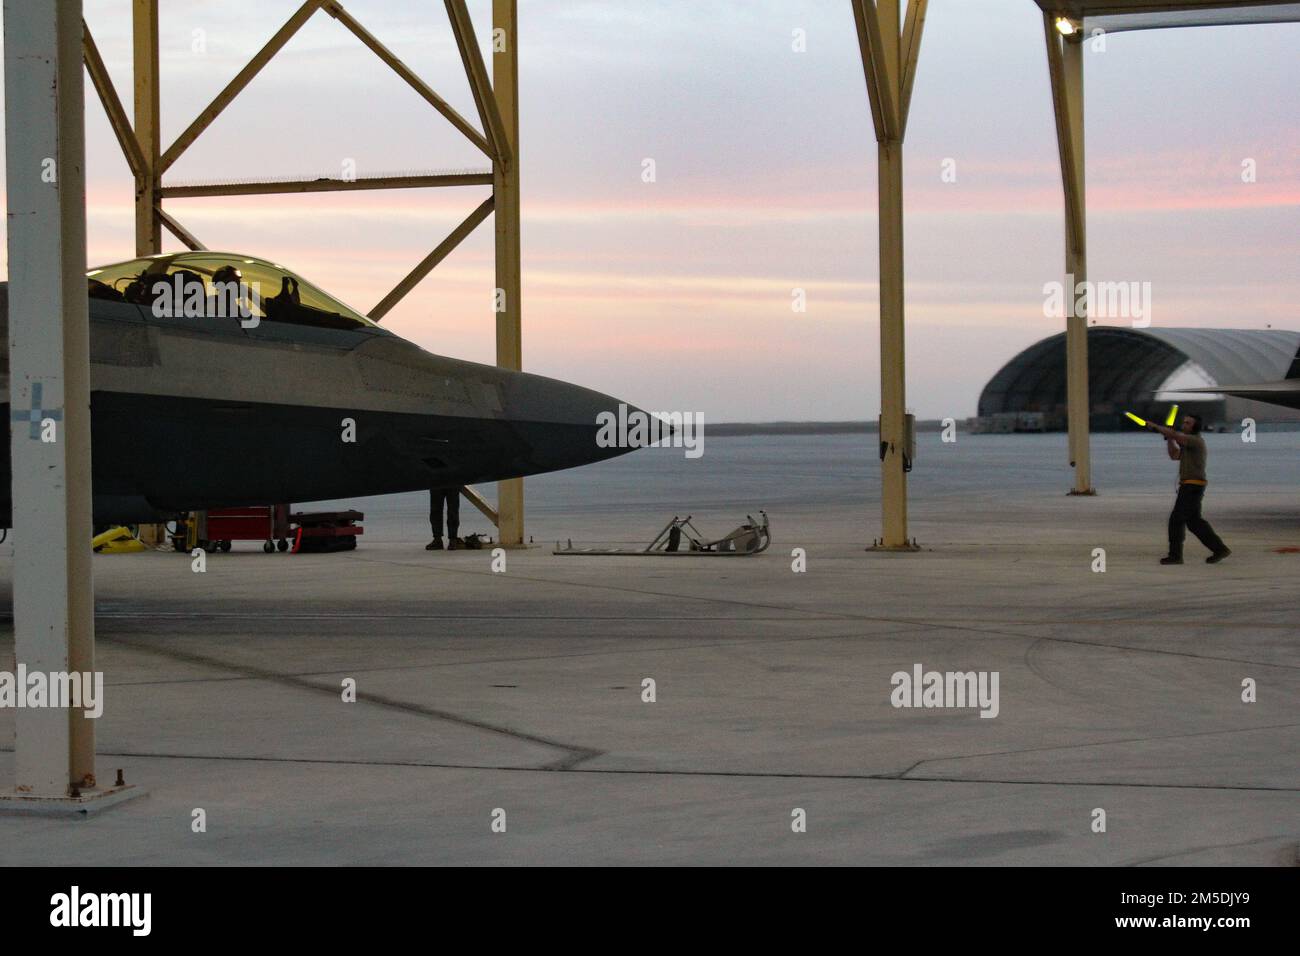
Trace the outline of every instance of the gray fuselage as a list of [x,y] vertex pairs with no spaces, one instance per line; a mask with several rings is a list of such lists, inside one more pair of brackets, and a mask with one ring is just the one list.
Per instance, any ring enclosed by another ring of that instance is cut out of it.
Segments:
[[[617,399],[552,379],[434,355],[390,332],[376,327],[334,328],[266,321],[245,329],[236,318],[158,318],[142,305],[90,298],[92,456],[95,523],[151,521],[177,512],[241,505],[315,501],[473,484],[567,468],[615,456],[628,449],[597,447],[597,414],[618,408]],[[8,288],[0,283],[0,387],[9,420]],[[0,525],[10,526],[10,446],[6,442],[0,461]]]

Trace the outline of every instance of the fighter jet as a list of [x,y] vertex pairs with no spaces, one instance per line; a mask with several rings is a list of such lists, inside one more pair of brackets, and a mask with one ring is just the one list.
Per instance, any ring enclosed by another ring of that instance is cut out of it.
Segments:
[[1233,384],[1206,386],[1195,389],[1185,389],[1171,390],[1177,393],[1219,393],[1300,410],[1300,349],[1298,349],[1285,378],[1276,381],[1245,384]]
[[[256,504],[297,503],[465,485],[559,470],[614,457],[630,449],[597,445],[598,415],[617,410],[621,402],[599,392],[541,376],[431,354],[379,325],[288,269],[252,255],[202,251],[134,259],[89,270],[93,494],[95,524],[163,521],[181,512]],[[39,408],[9,414],[8,286],[0,283],[0,332],[5,342],[0,391],[12,428],[40,427]],[[10,457],[6,441],[0,460],[0,526],[11,526]]]

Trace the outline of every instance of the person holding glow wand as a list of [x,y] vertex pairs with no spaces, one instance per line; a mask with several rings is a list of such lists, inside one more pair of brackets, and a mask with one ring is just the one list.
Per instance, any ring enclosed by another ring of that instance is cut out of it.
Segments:
[[1159,561],[1163,565],[1183,565],[1183,547],[1186,530],[1190,529],[1200,542],[1211,551],[1206,563],[1217,564],[1232,553],[1201,513],[1207,481],[1207,446],[1201,434],[1203,420],[1197,415],[1186,415],[1182,418],[1180,431],[1170,427],[1177,413],[1176,405],[1171,412],[1168,426],[1147,422],[1128,412],[1128,417],[1151,431],[1157,432],[1165,438],[1167,452],[1171,460],[1179,461],[1179,477],[1177,497],[1168,522],[1169,553]]

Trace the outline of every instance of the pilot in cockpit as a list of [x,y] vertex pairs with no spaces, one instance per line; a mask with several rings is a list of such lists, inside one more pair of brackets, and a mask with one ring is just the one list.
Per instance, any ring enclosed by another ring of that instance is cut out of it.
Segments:
[[[230,317],[242,320],[253,319],[261,315],[259,298],[256,290],[248,287],[244,282],[241,271],[231,263],[218,268],[212,275],[211,284],[211,293],[208,298],[208,317]],[[248,327],[256,326],[257,322],[249,322]]]

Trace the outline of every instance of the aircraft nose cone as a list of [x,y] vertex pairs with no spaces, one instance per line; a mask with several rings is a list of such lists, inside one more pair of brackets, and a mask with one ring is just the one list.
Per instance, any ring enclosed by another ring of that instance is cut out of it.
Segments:
[[620,420],[626,422],[633,413],[647,414],[629,403],[594,390],[553,379],[526,373],[515,373],[503,384],[504,414],[518,437],[527,448],[533,471],[547,471],[578,466],[619,456],[638,447],[620,441],[627,435],[616,427]]

